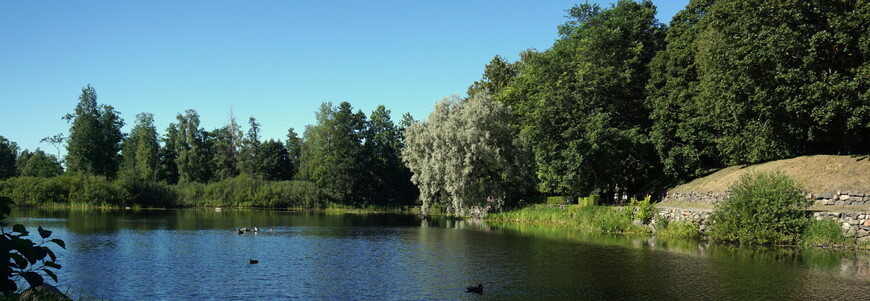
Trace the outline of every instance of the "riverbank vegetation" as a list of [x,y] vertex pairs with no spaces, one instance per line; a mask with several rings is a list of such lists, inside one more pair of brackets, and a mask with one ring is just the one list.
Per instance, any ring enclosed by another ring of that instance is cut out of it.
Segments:
[[[485,214],[526,204],[521,201],[563,195],[570,204],[585,195],[598,195],[597,204],[624,205],[628,199],[659,195],[669,187],[719,168],[817,154],[867,154],[870,136],[870,76],[868,22],[870,7],[858,1],[804,3],[775,1],[693,0],[666,25],[656,18],[656,8],[650,1],[620,1],[603,8],[595,4],[580,4],[567,9],[567,21],[558,27],[559,36],[550,49],[522,51],[514,62],[498,54],[483,68],[483,77],[469,86],[467,95],[444,98],[426,119],[417,122],[407,113],[396,123],[383,105],[366,114],[347,103],[323,103],[316,113],[316,123],[306,127],[300,136],[292,127],[284,140],[262,139],[258,120],[249,116],[245,131],[232,113],[224,126],[208,130],[201,127],[197,111],[186,109],[161,134],[155,127],[152,113],[137,113],[132,129],[124,134],[122,114],[109,104],[98,104],[95,87],[84,86],[72,113],[62,117],[70,123],[69,132],[42,139],[58,148],[57,156],[40,151],[19,150],[15,143],[0,137],[0,195],[10,195],[26,205],[83,204],[118,206],[212,206],[317,207],[327,205],[356,207],[422,205],[423,214],[432,206],[441,206],[449,215]],[[609,215],[586,207],[578,214],[607,221]],[[781,241],[794,235],[766,237],[762,241]],[[606,228],[620,229],[621,221]]]
[[805,211],[809,205],[800,188],[794,183],[793,179],[780,173],[758,173],[743,175],[734,185],[730,187],[731,193],[727,199],[719,205],[711,217],[711,224],[709,234],[710,238],[717,241],[735,242],[745,244],[793,244],[799,241],[800,235],[808,224],[809,220]]

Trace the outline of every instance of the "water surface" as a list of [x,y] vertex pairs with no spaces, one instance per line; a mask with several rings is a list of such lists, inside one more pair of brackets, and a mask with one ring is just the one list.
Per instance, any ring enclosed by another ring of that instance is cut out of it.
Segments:
[[[65,240],[68,249],[58,251],[60,288],[72,295],[117,300],[167,299],[178,300],[223,299],[379,299],[400,300],[465,299],[651,299],[791,299],[806,300],[835,299],[870,300],[870,256],[866,253],[789,249],[741,248],[701,244],[694,242],[595,234],[559,228],[523,224],[467,222],[435,217],[424,220],[412,215],[388,214],[335,214],[316,212],[210,209],[166,210],[71,210],[15,209],[7,222],[44,227],[54,231],[53,236]],[[466,294],[464,287],[484,283],[484,295]],[[261,232],[238,235],[234,228],[259,226]],[[258,259],[260,264],[249,264],[247,259]]]

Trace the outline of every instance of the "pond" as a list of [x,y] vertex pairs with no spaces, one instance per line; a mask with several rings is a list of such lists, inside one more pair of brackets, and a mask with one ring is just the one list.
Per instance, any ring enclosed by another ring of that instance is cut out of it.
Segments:
[[[187,209],[183,210],[88,210],[14,209],[7,223],[24,223],[32,232],[38,225],[54,231],[53,236],[65,240],[68,250],[58,250],[59,288],[74,297],[116,300],[283,299],[373,299],[382,300],[533,299],[832,299],[867,300],[870,296],[870,255],[860,252],[711,246],[703,243],[587,233],[563,228],[507,223],[489,223],[395,214],[347,214],[301,211]],[[465,287],[483,283],[484,295],[465,293]],[[235,228],[257,226],[261,231],[238,234]],[[259,264],[249,264],[249,259],[257,259]]]

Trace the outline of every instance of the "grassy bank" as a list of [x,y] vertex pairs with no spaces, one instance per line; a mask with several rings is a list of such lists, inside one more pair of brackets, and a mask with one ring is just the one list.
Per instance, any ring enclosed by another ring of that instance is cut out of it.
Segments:
[[591,231],[597,231],[609,233],[646,234],[650,231],[645,227],[632,223],[632,216],[627,213],[624,208],[589,205],[569,205],[564,207],[539,204],[523,208],[491,214],[487,216],[487,220],[494,221],[525,222],[544,224],[550,224],[575,228]]

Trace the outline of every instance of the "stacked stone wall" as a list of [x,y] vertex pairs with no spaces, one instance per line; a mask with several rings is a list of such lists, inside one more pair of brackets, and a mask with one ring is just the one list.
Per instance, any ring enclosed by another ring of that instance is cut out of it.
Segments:
[[[839,212],[817,211],[811,211],[811,216],[816,220],[830,219],[840,224],[844,236],[851,238],[856,238],[859,243],[862,242],[870,243],[870,211],[866,212]],[[677,221],[685,221],[692,222],[698,225],[701,232],[704,233],[708,226],[713,210],[707,209],[690,209],[680,208],[664,207],[659,209],[657,219],[664,219],[670,222]]]
[[[820,206],[856,207],[861,206],[870,206],[870,193],[857,191],[837,191],[835,192],[827,192],[816,194],[806,193],[806,197],[811,203],[811,205]],[[691,203],[698,203],[714,205],[724,201],[730,195],[730,191],[720,192],[693,192],[668,192],[665,196],[663,201],[673,201]]]

